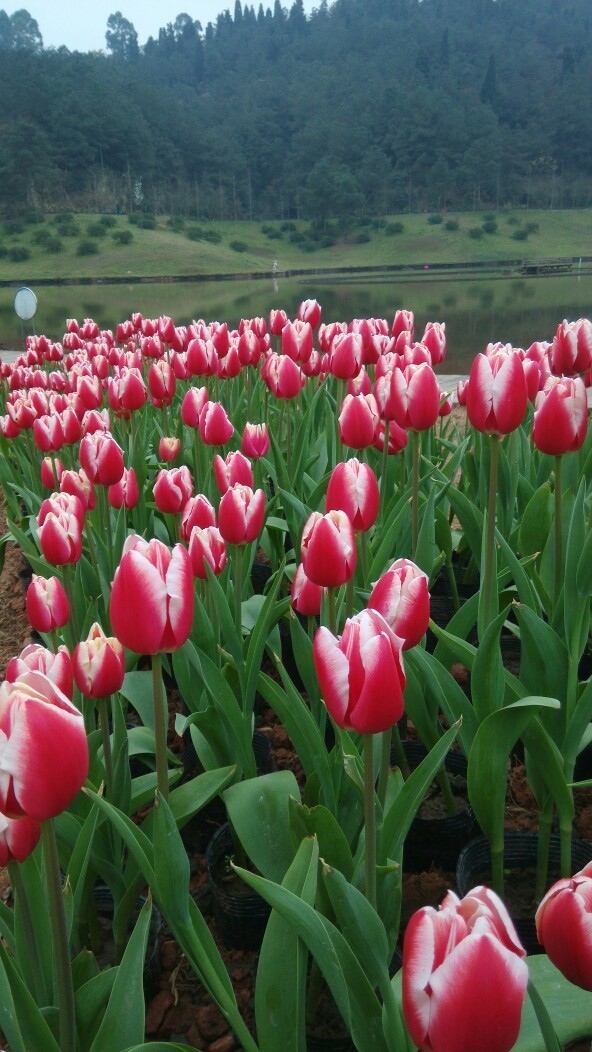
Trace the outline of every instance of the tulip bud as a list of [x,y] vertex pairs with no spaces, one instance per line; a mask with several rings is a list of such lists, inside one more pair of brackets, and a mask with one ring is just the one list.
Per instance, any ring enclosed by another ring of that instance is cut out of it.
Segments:
[[218,523],[220,532],[226,543],[237,545],[250,543],[256,539],[262,531],[265,515],[265,496],[263,490],[259,489],[254,491],[249,486],[237,484],[231,487],[223,494],[218,511]]
[[178,468],[160,470],[156,478],[153,489],[154,500],[159,510],[164,513],[179,514],[193,493],[193,481],[189,469],[185,464]]
[[229,453],[225,460],[217,454],[214,458],[214,472],[219,491],[223,495],[229,487],[238,484],[253,488],[254,484],[252,468],[248,459],[240,451]]
[[371,467],[354,457],[347,461],[338,463],[333,470],[328,484],[325,505],[327,511],[338,510],[344,511],[351,521],[355,531],[366,531],[374,524],[378,513],[380,501],[380,494],[377,479]]
[[542,944],[549,959],[570,982],[588,991],[592,991],[592,931],[591,927],[592,901],[592,861],[571,878],[563,878],[556,882],[546,894],[538,907],[535,918],[538,941]]
[[368,608],[379,611],[397,636],[403,639],[403,650],[414,646],[422,639],[427,630],[430,616],[430,600],[427,575],[411,561],[406,559],[398,559],[392,565],[373,587],[368,600]]
[[253,459],[258,459],[266,455],[270,446],[270,442],[267,424],[263,423],[259,424],[246,422],[242,437],[241,450],[244,455]]
[[405,680],[402,656],[402,640],[394,634],[380,614],[371,610],[366,610],[346,621],[342,636],[338,639],[325,627],[319,628],[315,635],[313,647],[314,662],[323,699],[330,714],[338,726],[365,734],[379,733],[392,727],[402,717]]
[[86,435],[81,440],[79,453],[81,466],[89,480],[95,484],[108,486],[118,482],[121,478],[125,467],[123,450],[109,432],[103,433],[99,431]]
[[34,819],[27,817],[14,819],[0,813],[0,866],[5,867],[12,861],[23,862],[33,851],[40,837],[40,823]]
[[188,500],[182,509],[180,527],[180,536],[182,540],[189,542],[192,530],[196,526],[202,529],[207,527],[216,525],[216,518],[215,511],[213,506],[205,495],[199,494]]
[[297,612],[303,616],[318,617],[320,613],[323,592],[323,588],[309,580],[304,571],[302,563],[296,569],[291,588],[291,595],[292,605]]
[[63,645],[59,647],[55,654],[41,644],[30,644],[21,651],[20,655],[12,658],[7,664],[5,677],[8,682],[17,682],[27,671],[38,671],[44,674],[72,701],[73,691],[73,679],[72,660],[67,647]]
[[582,445],[587,435],[588,417],[587,395],[584,383],[581,377],[549,377],[543,388],[536,396],[532,436],[534,444],[541,452],[555,456],[578,450]]
[[319,512],[313,512],[304,526],[301,544],[301,558],[306,576],[316,584],[328,587],[338,587],[352,577],[355,571],[357,557],[355,539],[352,523],[346,513],[336,509],[322,516]]
[[129,535],[124,543],[121,560],[115,572],[110,599],[110,620],[115,635],[124,646],[137,653],[150,655],[165,651],[169,652],[180,648],[188,637],[191,629],[194,605],[193,578],[188,552],[180,543],[171,550],[157,538],[147,541],[137,535]]
[[229,419],[224,408],[221,403],[208,401],[204,405],[199,415],[199,426],[200,436],[203,442],[209,445],[225,445],[230,439],[234,431],[233,425]]
[[64,589],[58,578],[54,576],[47,579],[33,573],[31,582],[27,588],[26,599],[26,611],[29,622],[34,630],[43,633],[49,633],[56,629],[65,626],[70,616],[70,605]]
[[189,537],[189,555],[194,577],[201,580],[207,580],[206,563],[216,576],[222,572],[226,564],[227,559],[226,546],[219,529],[213,525],[204,527],[194,526]]
[[90,698],[103,698],[121,690],[125,673],[125,664],[123,647],[116,637],[107,637],[99,624],[95,622],[90,629],[87,640],[79,643],[75,647],[72,661],[75,681],[81,693]]
[[113,508],[118,509],[125,505],[126,510],[130,510],[136,506],[139,500],[139,489],[134,469],[131,467],[128,469],[124,469],[122,479],[108,487],[108,499],[110,504]]

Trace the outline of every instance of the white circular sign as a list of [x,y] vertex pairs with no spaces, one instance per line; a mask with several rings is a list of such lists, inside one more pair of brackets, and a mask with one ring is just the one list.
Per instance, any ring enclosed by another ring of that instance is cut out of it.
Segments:
[[37,300],[36,296],[32,290],[26,287],[22,287],[17,291],[14,301],[14,309],[19,318],[24,321],[32,319],[35,315],[37,308]]

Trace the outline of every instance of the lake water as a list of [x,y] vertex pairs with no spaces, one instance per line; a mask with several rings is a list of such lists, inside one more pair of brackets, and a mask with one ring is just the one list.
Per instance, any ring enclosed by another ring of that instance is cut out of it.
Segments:
[[534,340],[551,340],[560,320],[592,316],[592,274],[575,274],[553,277],[443,277],[426,274],[406,276],[387,274],[340,278],[330,275],[239,281],[77,286],[31,286],[37,295],[38,308],[35,320],[22,325],[12,309],[16,288],[0,289],[0,346],[19,349],[26,334],[34,331],[59,340],[63,334],[67,317],[93,317],[102,328],[111,328],[137,310],[149,318],[166,313],[179,325],[197,319],[227,321],[230,327],[236,327],[242,317],[268,316],[270,308],[282,308],[293,318],[302,299],[315,297],[322,306],[322,321],[347,321],[360,317],[385,317],[390,325],[397,309],[404,308],[414,310],[418,337],[427,321],[445,322],[448,347],[446,371],[466,373],[475,354],[484,349],[488,342],[498,340],[527,348]]

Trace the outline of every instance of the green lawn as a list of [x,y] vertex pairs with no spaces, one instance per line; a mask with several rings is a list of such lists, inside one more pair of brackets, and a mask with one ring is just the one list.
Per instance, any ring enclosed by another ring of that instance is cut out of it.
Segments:
[[[9,223],[0,224],[0,280],[26,283],[43,279],[54,279],[194,275],[271,272],[272,261],[277,258],[279,271],[412,264],[578,256],[587,254],[592,244],[592,209],[577,211],[531,211],[443,214],[441,223],[431,223],[428,214],[393,216],[377,225],[354,226],[346,237],[334,235],[333,245],[310,240],[310,223],[200,222],[201,234],[220,238],[219,244],[203,238],[191,241],[186,232],[196,225],[188,223],[183,231],[175,232],[164,219],[158,219],[155,229],[143,229],[129,223],[127,217],[107,217],[104,236],[89,239],[98,248],[97,254],[79,255],[79,245],[102,217],[76,214],[71,221],[75,231],[68,236],[58,235],[59,217],[49,217],[40,223],[25,223],[15,231]],[[112,235],[116,232],[133,234],[130,244],[117,244]],[[388,224],[403,226],[402,232],[388,232]],[[516,231],[528,231],[526,239],[515,239]],[[483,224],[496,226],[492,233],[484,231]],[[15,261],[13,257],[28,253],[28,258]],[[50,236],[58,241],[44,245]]]

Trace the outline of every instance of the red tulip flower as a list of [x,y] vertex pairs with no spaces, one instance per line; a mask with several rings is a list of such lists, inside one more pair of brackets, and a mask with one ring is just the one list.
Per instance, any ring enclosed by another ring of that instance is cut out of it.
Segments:
[[216,514],[213,506],[206,496],[202,494],[199,494],[190,498],[182,509],[180,528],[180,538],[188,543],[194,527],[204,528],[216,525]]
[[246,456],[252,459],[258,459],[266,455],[269,450],[270,444],[269,434],[267,424],[263,423],[259,424],[247,422],[244,428],[241,445],[241,452]]
[[590,322],[582,320],[570,324],[566,319],[557,328],[549,354],[551,372],[555,375],[566,375],[573,376],[584,372],[590,368],[592,357],[592,341],[590,337]]
[[338,463],[333,470],[328,484],[325,502],[326,511],[341,510],[347,514],[356,532],[365,532],[374,524],[379,510],[380,496],[377,479],[371,467],[354,457],[347,461]]
[[528,393],[525,375],[519,356],[514,352],[501,349],[488,355],[481,353],[474,359],[464,394],[468,418],[473,427],[485,434],[503,435],[515,430],[523,421],[527,407]]
[[251,543],[258,537],[262,530],[265,516],[265,496],[263,490],[259,489],[254,491],[249,486],[237,484],[231,487],[223,494],[218,511],[218,524],[220,532],[226,543],[237,545]]
[[179,438],[172,436],[168,437],[164,436],[160,438],[159,445],[159,459],[166,462],[174,462],[180,453],[181,446],[181,442]]
[[42,633],[49,633],[56,629],[65,626],[70,616],[70,605],[65,591],[59,579],[55,576],[48,578],[33,574],[31,582],[27,588],[26,599],[26,610],[28,621],[35,630]]
[[398,559],[392,565],[373,587],[368,600],[368,608],[379,611],[397,636],[402,637],[404,650],[414,646],[422,639],[427,630],[430,616],[430,597],[428,587],[428,577],[416,564],[407,559]]
[[94,486],[83,471],[64,470],[60,478],[60,492],[76,496],[80,501],[85,512],[94,508],[96,503],[96,498]]
[[286,354],[280,355],[271,352],[265,360],[261,373],[261,377],[275,396],[281,399],[291,399],[297,396],[305,383],[305,379],[297,363]]
[[0,813],[0,867],[6,867],[11,861],[23,862],[33,851],[40,837],[40,823],[34,819],[27,817],[12,819]]
[[73,677],[72,660],[68,649],[65,645],[60,646],[55,654],[41,644],[30,644],[21,651],[20,655],[12,658],[7,664],[5,677],[8,682],[14,683],[29,671],[37,671],[42,673],[46,676],[71,700],[73,695]]
[[541,901],[535,916],[537,937],[550,960],[570,982],[588,991],[592,991],[592,861],[571,878],[562,878],[554,884]]
[[180,648],[188,637],[191,629],[194,605],[193,578],[188,552],[180,543],[171,550],[157,538],[147,541],[137,535],[129,535],[124,544],[121,559],[113,580],[110,605],[110,619],[113,632],[123,645],[136,653],[153,655],[162,652],[169,652]]
[[56,477],[61,486],[61,481],[64,471],[64,464],[59,458],[46,457],[41,461],[40,472],[40,479],[43,486],[46,489],[54,490],[55,487]]
[[170,514],[179,514],[193,494],[193,481],[189,469],[185,464],[178,468],[162,469],[158,472],[153,489],[154,500],[159,511]]
[[402,370],[395,370],[391,375],[391,389],[393,419],[402,427],[417,432],[430,429],[437,421],[440,403],[440,391],[438,381],[432,367],[426,363],[415,365],[408,365]]
[[184,396],[181,407],[181,416],[184,424],[193,428],[198,428],[200,413],[208,401],[208,393],[206,387],[190,387]]
[[327,371],[333,376],[339,379],[346,380],[352,379],[359,373],[363,360],[363,339],[360,333],[348,332],[335,336],[330,346]]
[[200,436],[203,442],[209,445],[225,445],[230,439],[234,432],[234,428],[224,408],[221,403],[208,401],[204,405],[199,416],[199,426]]
[[108,487],[108,497],[109,503],[113,508],[118,509],[124,506],[128,510],[134,508],[138,503],[140,495],[138,483],[134,469],[132,467],[125,469],[122,478],[116,483]]
[[81,531],[85,513],[78,497],[58,493],[57,497],[67,498],[68,504],[60,504],[56,498],[49,498],[42,503],[37,519],[37,533],[42,553],[47,562],[57,566],[77,562],[82,553],[82,540]]
[[320,614],[323,591],[322,587],[309,580],[304,571],[303,563],[300,563],[296,569],[291,588],[291,597],[292,605],[299,614],[310,617],[316,617]]
[[402,640],[393,633],[382,616],[375,611],[366,610],[346,621],[342,636],[338,639],[325,627],[319,628],[315,635],[313,647],[314,661],[322,696],[329,713],[338,726],[365,734],[379,733],[391,728],[403,715],[405,678],[402,656]]
[[118,482],[121,478],[125,467],[123,450],[116,441],[109,431],[105,433],[98,431],[91,434],[86,434],[81,440],[79,453],[81,466],[89,480],[95,484],[108,486]]
[[426,906],[413,915],[405,933],[403,956],[403,1011],[411,1039],[420,1049],[432,1052],[508,1052],[517,1041],[528,980],[526,952],[521,945],[506,908],[494,892],[484,887],[477,887],[461,900],[451,891],[447,894],[439,910]]
[[298,320],[309,323],[313,329],[319,325],[321,314],[321,307],[316,299],[306,299],[300,303],[297,312],[297,316]]
[[212,524],[204,527],[194,526],[189,537],[189,556],[194,577],[201,580],[207,580],[206,564],[211,570],[217,577],[223,570],[227,560],[226,544],[218,528]]
[[125,663],[123,647],[117,638],[106,636],[100,625],[95,622],[91,627],[87,639],[78,643],[74,650],[72,662],[75,681],[81,693],[90,698],[102,698],[118,692],[121,688],[125,674]]
[[33,436],[35,444],[40,451],[44,453],[56,452],[60,450],[64,444],[64,435],[59,415],[54,413],[37,417],[33,422]]
[[216,453],[213,463],[215,478],[220,493],[224,494],[229,487],[238,484],[253,488],[254,484],[252,467],[249,461],[239,450],[228,454],[225,459]]
[[270,309],[269,324],[269,329],[272,335],[280,336],[284,327],[288,322],[288,318],[286,312],[280,309]]
[[37,671],[29,671],[14,683],[4,682],[0,687],[0,737],[3,743],[0,761],[0,811],[11,819],[26,816],[41,821],[57,816],[69,805],[84,783],[88,770],[88,744],[82,714],[48,677]]
[[586,438],[588,422],[587,392],[582,377],[550,377],[536,398],[532,437],[535,445],[541,452],[555,456],[578,450]]
[[288,356],[292,361],[301,363],[309,360],[313,349],[313,334],[311,325],[308,321],[302,320],[298,320],[286,324],[282,331],[281,338],[282,354]]
[[176,379],[172,368],[169,362],[163,359],[159,359],[151,364],[148,373],[148,387],[153,404],[157,408],[161,408],[165,405],[170,405],[175,394],[176,388]]
[[304,526],[301,544],[301,558],[306,576],[315,584],[333,588],[338,587],[350,579],[355,571],[357,558],[355,538],[352,522],[344,511],[334,510],[323,515],[319,512],[313,512]]
[[414,316],[413,311],[402,309],[396,311],[391,330],[391,334],[396,338],[403,332],[408,332],[413,338],[414,326]]
[[338,420],[338,426],[340,441],[345,445],[353,449],[363,449],[372,446],[375,442],[380,417],[377,404],[373,394],[347,394],[343,401]]
[[446,353],[445,323],[431,322],[427,322],[421,342],[429,351],[432,365],[436,366],[444,360]]

